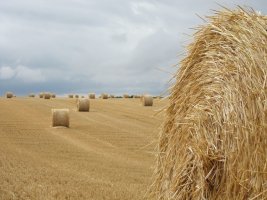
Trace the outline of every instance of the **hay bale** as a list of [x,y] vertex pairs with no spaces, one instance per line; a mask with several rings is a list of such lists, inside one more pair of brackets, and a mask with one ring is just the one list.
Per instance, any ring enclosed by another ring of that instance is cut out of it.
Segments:
[[108,94],[104,93],[102,95],[101,93],[101,98],[104,99],[108,99]]
[[78,99],[77,102],[77,110],[81,112],[81,111],[84,112],[89,112],[90,107],[90,103],[89,99],[85,99],[86,98],[82,99]]
[[51,98],[51,94],[47,92],[43,94],[43,98],[46,99],[50,99]]
[[95,93],[89,93],[88,95],[89,99],[95,99]]
[[57,126],[69,127],[69,109],[52,109],[52,127],[59,127]]
[[52,93],[54,94],[51,94],[51,98],[56,98],[56,94]]
[[244,11],[240,8],[233,11],[228,10],[220,11],[214,16],[209,18],[209,23],[203,26],[195,33],[193,43],[188,46],[188,54],[181,62],[176,78],[176,82],[171,91],[170,104],[166,112],[166,116],[158,146],[157,165],[154,176],[154,180],[150,190],[150,197],[163,200],[170,199],[195,199],[199,200],[206,199],[216,200],[231,199],[267,199],[267,125],[267,87],[266,83],[267,65],[267,17],[261,16],[253,11]]
[[123,94],[123,98],[129,98],[129,94]]
[[150,95],[144,95],[142,101],[143,106],[153,106],[153,97]]
[[115,98],[115,96],[111,94],[110,96],[109,94],[110,98]]
[[35,97],[35,94],[33,93],[31,93],[27,96],[33,98]]
[[79,98],[79,94],[78,96],[76,93],[75,98]]
[[42,92],[40,93],[39,94],[39,98],[43,98],[44,97],[44,93]]
[[5,98],[10,98],[14,97],[13,93],[11,92],[6,92],[5,96],[7,97]]
[[73,98],[75,96],[73,94],[69,94],[68,97],[69,98]]

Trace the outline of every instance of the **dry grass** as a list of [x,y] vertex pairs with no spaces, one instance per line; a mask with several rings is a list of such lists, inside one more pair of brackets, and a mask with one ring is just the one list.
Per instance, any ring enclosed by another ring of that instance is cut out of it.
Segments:
[[244,11],[240,9],[233,11],[227,10],[217,12],[215,16],[209,17],[209,23],[199,28],[194,37],[194,41],[188,48],[188,55],[180,64],[180,68],[176,76],[176,83],[171,91],[170,104],[160,138],[157,168],[155,172],[154,183],[151,188],[151,194],[154,199],[205,200],[256,199],[267,199],[267,92],[267,18],[259,15],[252,11]]
[[[168,102],[154,101],[154,107],[145,108],[141,106],[138,99],[111,99],[107,100],[97,99],[90,102],[90,112],[76,112],[76,104],[74,99],[62,98],[58,97],[52,101],[44,101],[34,98],[16,98],[11,101],[0,97],[0,199],[7,200],[11,199],[20,200],[32,199],[45,200],[59,199],[100,200],[137,200],[142,199],[149,184],[149,180],[153,172],[152,168],[154,157],[152,153],[154,146],[152,142],[156,139],[159,127],[162,122],[162,115],[155,116],[155,110],[159,109]],[[66,108],[70,110],[70,128],[51,128],[51,108]]]

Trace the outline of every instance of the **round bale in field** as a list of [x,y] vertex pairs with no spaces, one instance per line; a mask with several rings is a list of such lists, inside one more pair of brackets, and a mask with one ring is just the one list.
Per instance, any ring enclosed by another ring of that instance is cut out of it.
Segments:
[[43,98],[46,99],[50,99],[51,98],[51,94],[47,92],[43,94]]
[[6,92],[5,96],[7,97],[5,98],[12,98],[14,96],[12,92]]
[[88,95],[89,99],[95,99],[95,93],[89,93]]
[[31,93],[27,96],[33,98],[35,97],[35,94],[33,93]]
[[39,98],[43,98],[44,97],[44,93],[42,92],[40,93],[39,94]]
[[69,94],[68,97],[69,98],[73,98],[75,96],[73,94]]
[[170,103],[166,111],[166,116],[158,145],[157,164],[154,175],[154,179],[149,192],[152,199],[159,199],[163,200],[172,199],[186,200],[190,199],[201,200],[207,199],[212,200],[236,199],[240,200],[251,199],[267,199],[267,84],[266,80],[267,70],[267,18],[252,10],[246,10],[239,8],[232,11],[227,9],[217,12],[214,16],[209,17],[206,25],[202,25],[194,35],[194,40],[188,47],[188,54],[180,63],[178,71],[175,76],[176,82],[171,90]]
[[89,112],[90,107],[90,103],[89,99],[84,98],[82,99],[78,99],[77,104],[77,110],[81,112],[81,111],[84,112]]
[[150,95],[144,95],[142,101],[143,106],[153,106],[153,97]]
[[52,109],[52,127],[61,127],[59,126],[65,127],[69,127],[69,109]]
[[75,98],[79,98],[79,94],[78,96],[76,93]]
[[101,95],[102,100],[103,99],[108,99],[108,94],[104,93]]
[[54,94],[51,94],[51,98],[56,98],[56,94],[52,93]]
[[123,94],[123,98],[129,98],[129,94]]

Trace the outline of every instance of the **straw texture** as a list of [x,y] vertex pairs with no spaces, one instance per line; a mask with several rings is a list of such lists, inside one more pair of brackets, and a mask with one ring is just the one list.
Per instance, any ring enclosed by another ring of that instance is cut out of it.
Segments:
[[78,99],[77,104],[77,110],[81,112],[89,112],[90,106],[90,104],[89,99],[88,99],[82,98],[84,99]]
[[101,93],[101,98],[104,99],[108,99],[108,94],[104,93],[102,95]]
[[153,106],[153,97],[150,95],[144,95],[142,101],[143,106]]
[[88,97],[89,95],[89,99],[95,99],[95,93],[89,93]]
[[51,98],[51,94],[49,93],[44,93],[43,96],[44,99],[50,99]]
[[6,98],[12,98],[14,96],[12,92],[6,92],[6,96],[5,94]]
[[244,200],[267,199],[267,30],[267,18],[251,10],[245,10],[239,8],[233,11],[225,9],[208,18],[209,22],[205,25],[200,27],[194,36],[194,42],[188,46],[188,54],[181,62],[176,78],[176,82],[171,91],[170,104],[166,112],[166,117],[160,137],[158,148],[157,165],[149,195],[152,199],[201,200],[228,200],[233,199]]
[[69,109],[52,109],[52,127],[59,127],[57,126],[69,127]]

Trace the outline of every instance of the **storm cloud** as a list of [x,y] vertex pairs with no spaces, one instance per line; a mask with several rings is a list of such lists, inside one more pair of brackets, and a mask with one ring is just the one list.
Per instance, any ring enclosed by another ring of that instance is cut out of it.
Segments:
[[132,1],[124,0],[9,0],[0,2],[0,94],[10,89],[17,94],[24,94],[46,90],[62,94],[71,92],[84,93],[93,91],[97,93],[105,92],[119,94],[126,92],[131,93],[144,93],[159,94],[165,92],[169,86],[169,81],[178,67],[177,62],[182,58],[177,55],[184,52],[184,46],[190,42],[190,36],[193,32],[192,28],[204,22],[196,15],[205,16],[212,14],[212,10],[220,10],[222,5],[227,7],[234,8],[238,5],[252,7],[266,15],[267,5],[265,0],[252,1],[230,0],[207,1],[199,0],[176,1],[172,0],[138,0]]

